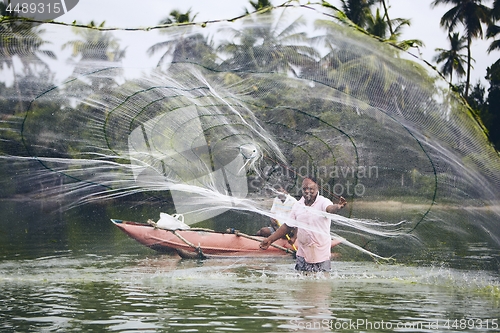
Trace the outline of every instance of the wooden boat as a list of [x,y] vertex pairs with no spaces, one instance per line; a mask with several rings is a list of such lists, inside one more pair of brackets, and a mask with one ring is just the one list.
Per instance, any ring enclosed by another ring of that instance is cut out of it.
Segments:
[[[160,229],[148,224],[112,219],[113,223],[130,237],[144,245],[159,252],[168,253],[173,253],[177,252],[181,257],[196,258],[204,258],[214,256],[279,256],[296,253],[286,239],[280,239],[274,242],[268,249],[264,250],[260,249],[259,245],[263,237],[252,236],[242,233],[237,230],[232,230],[227,233],[216,232],[208,229],[199,229],[193,228],[186,230],[170,230]],[[332,247],[338,245],[340,241],[332,240]]]

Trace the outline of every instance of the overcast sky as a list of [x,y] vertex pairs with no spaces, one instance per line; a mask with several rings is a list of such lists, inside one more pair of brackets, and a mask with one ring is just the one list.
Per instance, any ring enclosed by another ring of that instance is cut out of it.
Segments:
[[[80,0],[77,6],[69,12],[57,19],[57,21],[87,23],[91,20],[99,23],[106,20],[106,27],[128,27],[151,26],[156,24],[174,9],[184,12],[191,9],[193,14],[197,14],[195,21],[202,21],[233,18],[244,13],[246,9],[252,10],[248,0],[114,0]],[[425,45],[420,51],[424,59],[432,63],[436,47],[448,48],[447,34],[445,30],[439,26],[440,18],[450,7],[442,6],[432,9],[430,5],[433,0],[387,0],[390,6],[389,15],[393,18],[400,18],[411,19],[412,25],[403,29],[403,39],[421,39]],[[487,67],[500,57],[500,51],[494,51],[488,55],[486,50],[491,40],[474,42],[473,47],[474,69],[471,82],[475,84],[479,79],[486,85],[484,78]],[[331,0],[330,3],[340,7],[340,0]],[[275,5],[281,4],[284,0],[270,0]],[[485,0],[484,3],[491,6],[491,0]],[[417,50],[413,48],[412,53],[418,54]]]

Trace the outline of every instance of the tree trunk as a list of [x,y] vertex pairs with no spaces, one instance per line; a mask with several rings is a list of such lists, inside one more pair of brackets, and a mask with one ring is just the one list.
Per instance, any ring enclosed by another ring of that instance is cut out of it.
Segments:
[[471,36],[469,36],[467,37],[468,41],[467,52],[468,52],[467,65],[467,76],[465,90],[464,97],[467,98],[468,96],[470,82],[471,62],[471,44],[472,40]]
[[394,34],[394,32],[392,26],[391,21],[388,14],[388,10],[386,5],[385,0],[381,0],[382,3],[384,8],[385,14],[385,15],[388,25],[389,28],[391,39]]
[[24,111],[24,107],[23,98],[21,94],[21,92],[18,81],[16,77],[16,72],[14,62],[12,59],[12,67],[14,78],[13,77],[14,86],[18,96],[18,102],[13,112],[14,116],[16,114]]

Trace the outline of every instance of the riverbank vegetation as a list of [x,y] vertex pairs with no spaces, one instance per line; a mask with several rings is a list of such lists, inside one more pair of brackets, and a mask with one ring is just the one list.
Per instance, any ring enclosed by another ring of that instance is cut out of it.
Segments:
[[[223,71],[225,84],[237,83],[243,79],[254,80],[255,94],[264,86],[268,91],[267,96],[251,106],[263,124],[278,134],[284,127],[294,129],[295,135],[279,137],[280,143],[290,154],[291,162],[298,166],[306,165],[311,155],[334,157],[342,163],[345,152],[333,150],[321,140],[298,146],[302,128],[324,128],[334,132],[346,142],[353,140],[339,129],[357,123],[359,128],[368,128],[372,118],[360,118],[348,104],[325,103],[322,87],[336,87],[336,94],[331,100],[345,98],[352,92],[352,86],[338,84],[338,73],[355,76],[363,70],[364,88],[355,92],[367,100],[363,108],[386,108],[390,104],[403,111],[411,104],[412,84],[401,79],[396,80],[390,75],[391,67],[413,71],[415,80],[428,81],[431,88],[435,79],[419,66],[406,66],[411,61],[398,58],[399,50],[421,45],[420,39],[400,40],[401,29],[412,23],[408,19],[390,18],[389,9],[383,0],[342,0],[342,9],[323,1],[323,8],[329,12],[329,18],[315,22],[315,28],[327,32],[313,38],[298,30],[304,23],[299,17],[284,27],[254,24],[255,16],[244,17],[246,28],[225,32],[230,38],[215,43],[211,37],[200,33],[176,33],[175,28],[194,20],[196,16],[191,10],[185,13],[174,11],[158,24],[173,25],[174,37],[150,45],[145,57],[161,55],[158,65],[159,71],[165,71],[168,64],[186,62],[195,63],[217,75]],[[29,158],[40,156],[51,158],[83,158],[77,144],[84,138],[92,136],[88,125],[92,119],[80,118],[82,114],[106,120],[106,126],[111,126],[114,120],[108,112],[95,103],[97,94],[113,99],[123,89],[132,89],[136,83],[124,78],[120,65],[129,50],[122,47],[114,31],[105,31],[105,23],[90,22],[86,27],[74,27],[74,39],[65,42],[60,50],[54,51],[43,25],[7,16],[4,5],[0,4],[3,17],[0,26],[0,34],[9,37],[0,39],[0,69],[11,73],[12,81],[0,82],[1,153],[26,159],[0,164],[0,173],[14,180],[0,192],[3,197],[32,192],[35,187],[39,193],[63,183],[60,172],[54,169],[51,177],[37,178],[40,166]],[[465,12],[455,18],[443,17],[442,23],[450,32],[450,50],[443,46],[435,60],[443,75],[449,77],[450,85],[469,103],[471,113],[482,124],[493,146],[500,147],[500,62],[493,63],[486,74],[490,87],[469,84],[472,54],[470,41],[484,33],[467,26],[470,19],[487,29],[486,37],[493,39],[490,52],[497,52],[498,47],[496,22],[500,17],[497,0],[492,8],[480,5],[480,1],[437,1],[433,4],[454,5],[453,10]],[[381,129],[377,136],[382,142],[392,141],[392,147],[410,147],[408,155],[414,154],[413,169],[404,174],[393,173],[385,177],[342,177],[343,184],[361,185],[368,190],[376,189],[394,197],[421,191],[426,198],[434,198],[439,169],[422,175],[418,170],[434,168],[431,158],[422,153],[417,140],[409,145],[404,136],[396,137]],[[294,106],[278,106],[282,87],[275,82],[246,77],[245,73],[276,73],[314,80],[318,84],[311,88],[308,100],[297,100]],[[362,57],[347,49],[340,49],[327,39],[338,34],[338,23],[351,26],[353,35],[355,30],[376,38],[359,40],[366,51]],[[73,90],[57,89],[56,77],[48,63],[63,54],[62,50],[71,51],[68,59],[56,59],[72,64],[74,70],[64,82],[72,82]],[[388,63],[380,63],[369,50],[380,43],[391,44],[396,48],[386,48]],[[274,9],[268,1],[250,2],[259,15],[272,15]],[[468,18],[469,12],[460,6],[473,2],[478,5],[477,17]],[[112,149],[116,138],[107,135],[94,139]],[[62,132],[71,132],[75,137],[57,141],[51,134],[56,130]],[[439,113],[431,114],[423,112],[420,121],[429,122],[445,116]],[[294,116],[299,110],[307,108],[315,112],[316,116],[298,118]],[[82,78],[82,73],[97,72],[106,67],[105,75]],[[359,168],[364,163],[356,159],[363,148],[354,146],[352,153]],[[38,181],[15,181],[13,175],[25,172],[25,177],[15,179],[34,179]],[[383,151],[363,152],[366,161]],[[334,189],[340,177],[324,179]],[[394,160],[394,169],[404,170],[403,161]],[[378,94],[367,94],[374,87],[383,87]],[[359,141],[370,140],[362,133],[357,133]],[[316,45],[333,45],[325,52]],[[399,123],[395,131],[405,132],[406,128]],[[54,117],[54,109],[66,115]],[[99,154],[98,150],[87,150],[87,154]],[[23,170],[16,170],[16,164],[23,163]],[[397,93],[403,86],[407,95]],[[26,171],[26,161],[34,168]],[[49,91],[52,98],[42,98]],[[456,142],[458,149],[466,143]],[[428,100],[426,107],[437,102]],[[464,76],[468,78],[464,81],[456,81]],[[43,168],[50,169],[49,164],[43,164]],[[172,108],[166,100],[163,105]],[[436,105],[435,110],[443,109]]]

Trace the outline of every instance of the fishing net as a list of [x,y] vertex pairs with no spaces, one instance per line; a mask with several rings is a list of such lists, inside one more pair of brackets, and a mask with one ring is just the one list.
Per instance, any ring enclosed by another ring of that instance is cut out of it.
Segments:
[[327,215],[332,221],[332,235],[357,248],[386,255],[409,250],[483,242],[498,247],[500,161],[476,117],[438,74],[409,54],[366,35],[339,21],[333,13],[321,7],[283,5],[262,13],[253,13],[234,20],[179,25],[153,26],[146,29],[111,29],[6,19],[0,25],[1,48],[0,61],[6,81],[1,84],[2,122],[1,153],[5,195],[33,195],[74,205],[132,197],[159,203],[170,203],[189,225],[215,218],[225,211],[271,217],[269,209],[278,187],[282,186],[293,196],[300,197],[302,177],[309,175],[317,176],[321,194],[336,202],[341,195],[349,202],[340,215]]

